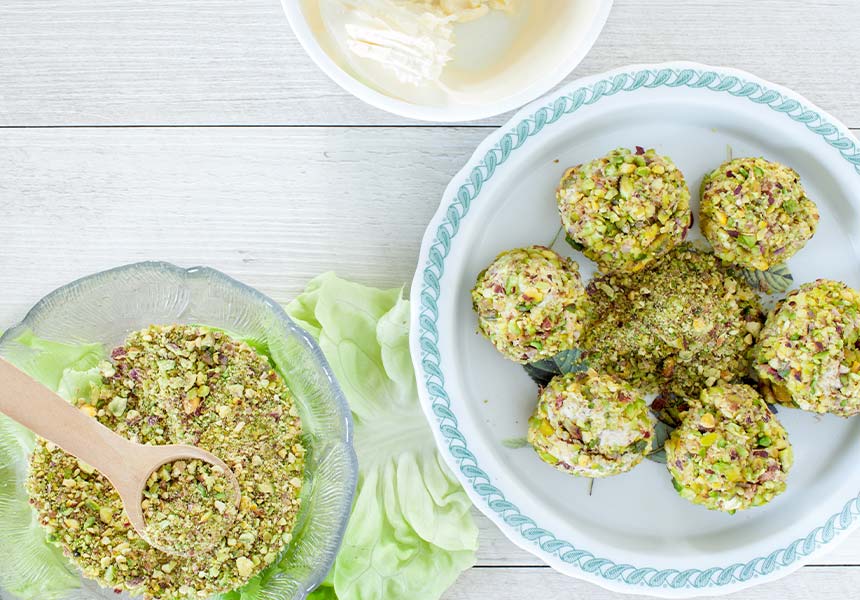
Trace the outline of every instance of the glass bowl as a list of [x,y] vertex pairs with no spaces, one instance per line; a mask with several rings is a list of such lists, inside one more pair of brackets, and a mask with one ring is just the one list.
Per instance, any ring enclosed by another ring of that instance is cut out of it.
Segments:
[[[101,343],[107,356],[111,349],[122,344],[128,334],[153,324],[197,324],[219,328],[266,351],[293,392],[303,422],[304,440],[308,450],[301,508],[291,542],[280,552],[278,573],[266,579],[260,596],[270,600],[302,600],[324,579],[332,565],[348,521],[357,478],[357,461],[352,445],[351,412],[329,366],[316,342],[290,319],[281,306],[259,292],[215,270],[203,267],[184,269],[167,263],[147,262],[116,268],[75,281],[49,294],[32,308],[22,322],[8,330],[0,339],[0,355],[31,359],[39,352],[15,341],[30,333],[42,339],[69,344]],[[64,595],[65,599],[117,597],[111,589],[99,587],[95,582],[81,578],[81,587]],[[0,598],[8,592],[0,587]],[[27,466],[16,465],[22,472]]]

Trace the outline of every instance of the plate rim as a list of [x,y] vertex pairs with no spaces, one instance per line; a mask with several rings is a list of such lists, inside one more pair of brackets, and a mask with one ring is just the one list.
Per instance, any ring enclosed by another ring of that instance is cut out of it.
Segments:
[[703,569],[660,569],[616,563],[608,558],[598,557],[540,527],[535,520],[506,499],[504,492],[496,488],[471,451],[450,407],[438,344],[438,306],[445,261],[461,222],[483,185],[503,162],[529,138],[568,114],[620,92],[633,92],[641,88],[682,87],[732,94],[784,115],[823,139],[860,173],[860,142],[842,122],[794,91],[741,70],[680,61],[652,64],[634,64],[576,80],[523,107],[508,122],[487,136],[447,186],[439,206],[425,232],[411,289],[412,302],[410,344],[418,385],[419,398],[440,452],[474,503],[515,545],[543,560],[557,571],[618,592],[674,597],[690,597],[708,594],[725,594],[784,577],[835,546],[860,525],[860,494],[846,501],[842,510],[787,546],[740,563]]

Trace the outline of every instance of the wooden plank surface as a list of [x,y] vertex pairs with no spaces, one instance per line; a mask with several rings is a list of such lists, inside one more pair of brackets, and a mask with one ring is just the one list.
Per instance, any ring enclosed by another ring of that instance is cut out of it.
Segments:
[[482,128],[295,128],[65,128],[0,130],[0,241],[0,328],[21,318],[28,307],[51,290],[78,277],[121,264],[158,258],[184,266],[204,264],[223,270],[285,303],[297,294],[313,276],[329,270],[373,286],[400,286],[411,282],[422,234],[450,179],[489,131]]
[[0,132],[0,198],[5,198],[0,226],[0,324],[9,324],[45,293],[75,278],[119,264],[154,259],[166,260],[186,267],[202,263],[221,269],[283,302],[293,298],[314,275],[330,270],[358,281],[379,286],[399,286],[410,283],[424,230],[448,182],[488,132],[483,129],[410,128],[399,132],[380,128],[177,128],[157,129],[14,129]]
[[[76,277],[127,262],[159,258],[187,266],[204,263],[223,270],[283,302],[295,296],[313,276],[327,270],[376,286],[398,286],[410,281],[422,233],[448,181],[492,127],[505,121],[505,114],[469,127],[426,126],[378,111],[347,95],[315,67],[291,34],[277,0],[1,0],[0,15],[0,330],[17,321],[40,296]],[[860,129],[860,34],[859,0],[617,0],[606,29],[591,54],[569,79],[632,63],[687,60],[741,68],[802,93],[846,123]],[[507,540],[493,524],[475,510],[481,541],[477,567],[465,573],[445,597],[449,600],[542,598],[612,600],[628,598],[555,573]],[[833,551],[787,579],[733,595],[740,600],[853,598],[860,583],[860,535],[854,535]]]
[[[3,0],[0,4],[0,125],[220,124],[397,124],[408,122],[365,105],[337,87],[307,57],[291,33],[278,0]],[[856,0],[650,0],[617,0],[606,28],[593,50],[571,78],[633,63],[685,60],[742,68],[795,89],[851,125],[860,128],[860,96],[855,91],[860,75],[860,7]],[[486,123],[505,122],[502,115]]]
[[[613,593],[592,584],[566,577],[547,568],[476,568],[464,573],[444,596],[444,600],[472,600],[478,598],[497,600],[521,600],[528,598],[555,600],[632,600],[641,596]],[[860,568],[854,567],[829,568],[825,567],[805,567],[789,577],[722,597],[737,600],[771,600],[806,599],[847,600],[856,598],[860,587]],[[715,600],[716,596],[703,596],[702,600]]]
[[[128,262],[158,258],[182,265],[205,264],[221,269],[284,303],[296,295],[314,275],[329,270],[373,286],[400,286],[411,279],[422,233],[448,181],[488,132],[479,128],[277,128],[148,128],[24,129],[4,130],[0,136],[0,198],[6,199],[0,233],[4,248],[0,256],[0,329],[11,325],[46,292],[77,277]],[[539,566],[543,563],[508,541],[491,522],[475,511],[481,534],[479,566]],[[820,562],[827,565],[860,564],[860,535],[853,537]]]

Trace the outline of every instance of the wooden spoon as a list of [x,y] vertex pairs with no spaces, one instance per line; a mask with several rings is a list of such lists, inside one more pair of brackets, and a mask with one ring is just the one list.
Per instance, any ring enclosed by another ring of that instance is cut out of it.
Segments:
[[97,470],[109,480],[120,496],[130,523],[140,536],[159,549],[172,554],[185,555],[165,545],[153,544],[147,532],[141,501],[146,483],[153,471],[166,464],[183,459],[197,459],[219,467],[234,486],[234,498],[238,506],[240,495],[239,483],[231,469],[218,457],[197,447],[186,445],[172,445],[152,446],[133,442],[115,433],[0,357],[0,411],[19,423]]

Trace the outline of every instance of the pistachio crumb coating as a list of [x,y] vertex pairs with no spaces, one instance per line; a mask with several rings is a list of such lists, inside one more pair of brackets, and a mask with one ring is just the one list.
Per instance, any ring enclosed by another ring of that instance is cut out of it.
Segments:
[[236,494],[230,478],[220,467],[198,459],[186,460],[177,460],[162,466],[151,474],[144,489],[141,505],[145,521],[147,538],[156,546],[174,553],[192,555],[207,551],[216,542],[226,534],[227,528],[238,512]]
[[305,452],[300,440],[301,422],[288,387],[263,356],[224,333],[198,326],[154,326],[131,334],[124,345],[112,351],[112,361],[101,364],[101,385],[93,386],[89,397],[75,399],[74,405],[124,437],[143,444],[194,444],[221,458],[239,480],[241,495],[240,509],[217,544],[201,556],[173,556],[151,546],[132,529],[118,495],[104,476],[42,439],[38,442],[31,459],[27,488],[42,525],[70,559],[82,569],[84,575],[112,588],[159,599],[202,598],[237,588],[274,561],[290,538],[299,508]]
[[674,430],[665,444],[667,466],[673,478],[673,484],[683,498],[710,509],[732,512],[766,504],[786,489],[787,476],[793,462],[793,456],[787,433],[755,389],[745,384],[726,384],[703,390],[698,400],[692,400],[680,426]]
[[616,149],[605,156],[566,170],[557,191],[557,202],[563,225],[570,239],[580,246],[587,257],[595,261],[602,272],[634,272],[644,268],[682,241],[692,224],[689,190],[682,174],[670,158],[660,155],[654,150],[637,147],[635,152],[625,148]]
[[744,378],[750,372],[753,347],[764,317],[758,296],[734,269],[723,264],[712,254],[685,242],[647,269],[634,274],[605,276],[592,281],[587,289],[595,310],[592,321],[586,328],[583,343],[593,367],[612,373],[647,391],[694,398],[705,388],[721,381],[730,382]]
[[767,319],[755,351],[755,368],[759,377],[764,382],[763,390],[770,401],[819,413],[831,413],[845,417],[860,414],[860,293],[841,282],[820,279],[802,285],[781,300]]
[[796,171],[786,166],[760,158],[739,158],[726,162],[704,177],[702,188],[702,197],[700,213],[702,233],[712,245],[717,256],[726,261],[759,270],[765,270],[784,262],[802,248],[815,232],[820,217],[815,203],[807,197]]
[[480,273],[471,294],[474,309],[478,316],[479,329],[506,358],[521,363],[526,363],[550,357],[576,346],[582,332],[585,294],[577,263],[562,257],[546,247],[533,246],[506,251],[500,254],[489,267]]
[[653,430],[644,396],[627,383],[610,375],[589,371],[555,376],[541,393],[536,411],[529,421],[528,440],[542,459],[562,471],[578,476],[594,478],[615,475],[629,470],[639,463],[651,449]]

